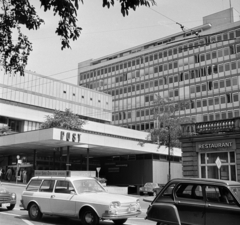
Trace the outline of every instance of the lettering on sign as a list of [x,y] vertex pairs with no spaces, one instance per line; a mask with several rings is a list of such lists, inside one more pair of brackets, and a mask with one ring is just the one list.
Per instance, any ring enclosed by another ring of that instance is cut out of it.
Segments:
[[227,142],[225,143],[218,143],[204,144],[200,144],[198,145],[199,149],[203,149],[216,148],[230,147],[232,146],[232,142]]
[[60,134],[60,140],[70,141],[75,142],[80,142],[80,140],[81,134],[78,134],[69,132],[61,131]]

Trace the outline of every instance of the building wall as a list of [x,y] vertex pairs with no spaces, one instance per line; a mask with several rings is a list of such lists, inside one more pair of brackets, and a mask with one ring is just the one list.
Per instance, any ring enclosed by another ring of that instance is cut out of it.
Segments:
[[[216,161],[218,154],[220,158],[220,155],[227,153],[228,154],[233,153],[235,159],[228,159],[228,162],[221,160],[222,164],[221,168],[224,166],[228,166],[226,163],[234,165],[236,167],[234,173],[236,172],[236,181],[240,181],[240,141],[239,136],[240,138],[240,132],[229,132],[225,134],[218,133],[220,134],[210,134],[200,135],[189,137],[185,137],[181,138],[182,145],[183,175],[185,177],[203,177],[201,174],[200,168],[201,161],[200,154],[205,154],[211,153],[215,154],[215,159],[211,162],[217,171],[217,166]],[[212,144],[221,143],[228,143],[230,142],[234,144],[232,146],[212,148],[206,148],[200,151],[198,148],[198,144],[214,143]],[[230,174],[228,180],[233,180]],[[219,179],[219,177],[206,177],[209,178],[214,178]],[[228,169],[227,174],[230,170],[232,169]],[[222,179],[226,179],[223,176]]]
[[[0,65],[0,100],[8,101],[8,104],[16,102],[25,106],[26,110],[28,111],[30,107],[36,107],[39,111],[59,110],[63,111],[67,108],[71,108],[72,112],[87,118],[97,119],[101,121],[109,122],[111,121],[112,105],[112,98],[110,95],[74,85],[37,74],[26,71],[24,76],[8,74],[5,74],[3,69]],[[0,115],[4,114],[0,110]]]
[[[85,61],[83,67],[80,62],[78,72],[79,77],[78,81],[79,85],[111,94],[113,97],[113,123],[117,125],[139,130],[148,130],[154,127],[152,105],[155,94],[171,98],[177,105],[180,100],[191,100],[191,105],[189,109],[177,111],[177,115],[181,117],[190,117],[197,122],[215,120],[236,117],[240,115],[239,107],[240,95],[240,61],[239,57],[240,51],[240,21],[234,22],[232,16],[233,10],[227,10],[205,17],[203,25],[191,29],[183,33],[179,33],[166,37],[114,54],[94,60]],[[228,19],[220,21],[216,22],[216,17],[223,17]]]
[[[163,161],[153,160],[153,181],[156,183],[161,184],[165,184],[168,182],[169,166],[169,162],[167,161]],[[175,178],[179,178],[183,177],[182,167],[182,163],[179,162],[179,163],[171,161],[170,165],[171,167],[171,179]]]

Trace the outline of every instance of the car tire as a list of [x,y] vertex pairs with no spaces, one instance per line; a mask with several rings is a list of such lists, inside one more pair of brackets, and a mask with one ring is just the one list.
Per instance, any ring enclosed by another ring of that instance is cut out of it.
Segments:
[[120,219],[118,220],[113,220],[114,224],[117,225],[122,225],[128,220],[126,219]]
[[42,216],[42,214],[40,210],[38,205],[36,203],[32,203],[29,207],[28,212],[29,218],[34,221],[40,220]]
[[80,218],[82,225],[98,225],[99,223],[99,218],[98,216],[93,209],[89,208],[87,208],[83,210],[80,215]]
[[10,204],[10,206],[7,206],[8,211],[9,210],[13,210],[15,206],[15,204]]

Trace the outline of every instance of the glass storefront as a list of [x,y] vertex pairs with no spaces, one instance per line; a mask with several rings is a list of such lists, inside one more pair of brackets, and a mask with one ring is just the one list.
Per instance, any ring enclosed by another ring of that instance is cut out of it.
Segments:
[[[226,180],[231,180],[235,181],[237,180],[236,173],[236,164],[235,153],[236,152],[233,151],[229,152],[212,152],[200,153],[200,177],[203,178],[210,178]],[[219,170],[216,163],[216,162],[217,158],[219,158],[221,163],[221,166]]]

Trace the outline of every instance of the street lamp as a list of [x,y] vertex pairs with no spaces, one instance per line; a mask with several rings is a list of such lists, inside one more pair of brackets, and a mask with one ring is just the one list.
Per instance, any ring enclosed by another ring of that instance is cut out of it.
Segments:
[[168,156],[169,168],[168,177],[168,181],[172,180],[171,179],[171,165],[170,154],[171,156],[170,151],[170,144],[171,140],[170,133],[170,126],[168,126]]
[[16,175],[16,184],[17,182],[18,173],[19,167],[19,162],[20,156],[18,155],[15,157],[17,158],[17,162]]

